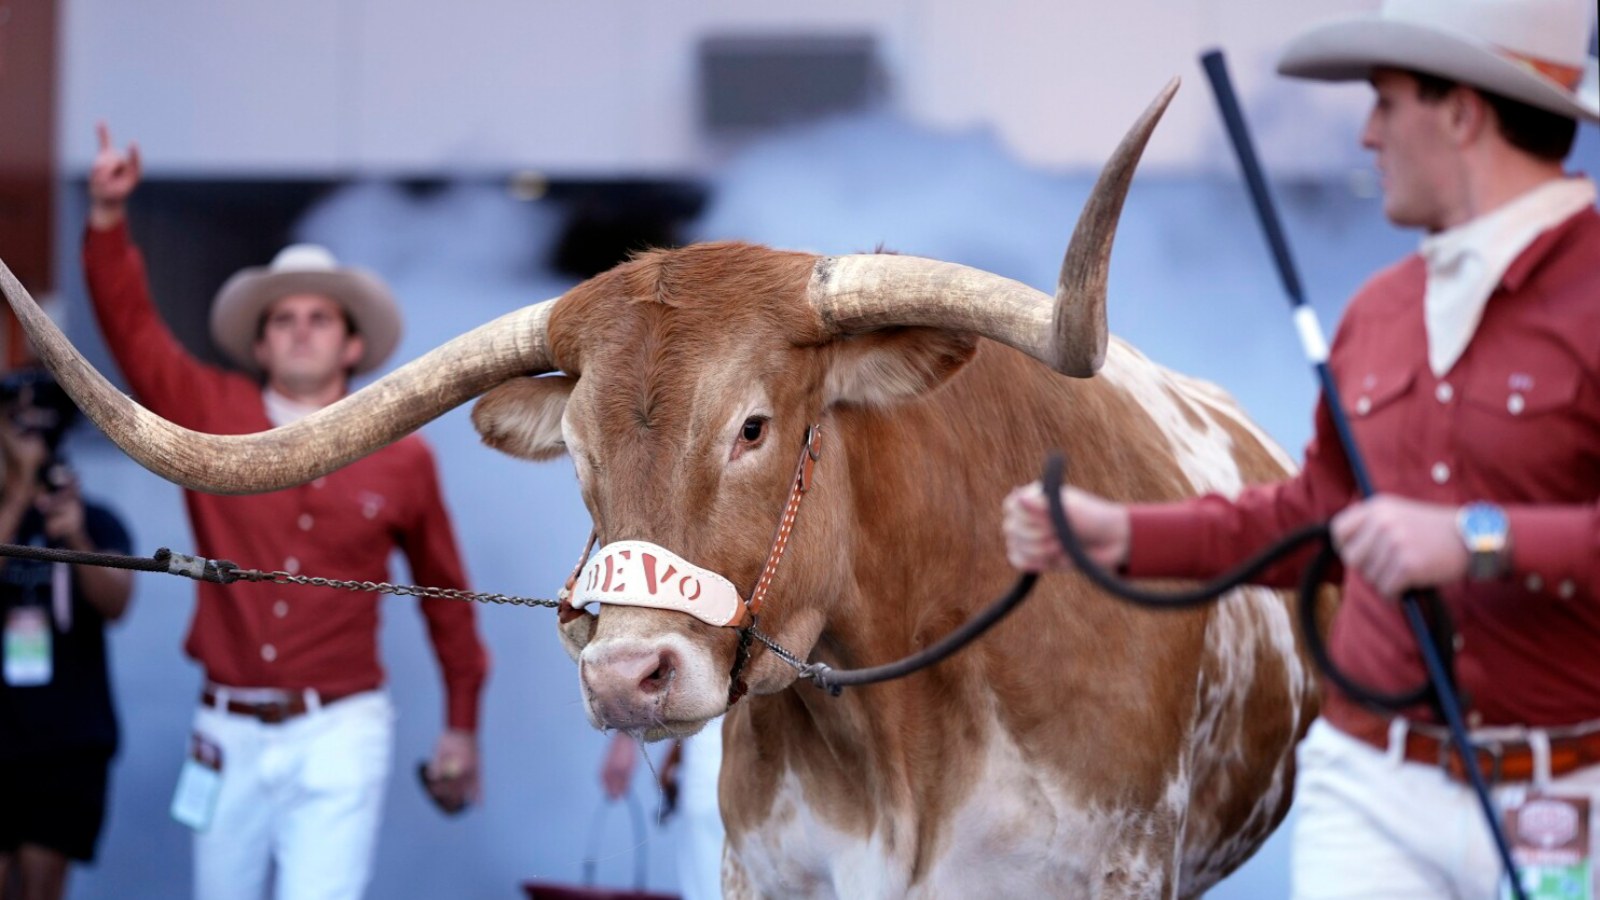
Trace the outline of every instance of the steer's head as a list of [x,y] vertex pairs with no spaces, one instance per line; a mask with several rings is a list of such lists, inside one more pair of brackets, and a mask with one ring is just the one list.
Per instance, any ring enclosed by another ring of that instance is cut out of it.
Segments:
[[[888,403],[929,388],[965,362],[976,347],[973,333],[929,328],[893,328],[841,337],[810,299],[811,286],[828,278],[818,257],[739,244],[710,244],[647,254],[571,290],[551,314],[548,331],[551,355],[562,376],[514,379],[488,392],[473,417],[486,442],[513,455],[539,460],[565,453],[572,459],[602,552],[577,583],[578,601],[597,600],[595,612],[563,612],[562,638],[579,665],[585,704],[595,725],[667,734],[693,730],[726,709],[735,679],[759,694],[792,681],[793,669],[759,651],[748,671],[737,662],[744,608],[768,561],[810,427],[839,405]],[[805,495],[794,534],[759,616],[761,629],[789,647],[812,647],[847,579],[847,559],[823,543],[848,529],[842,454],[821,436],[814,482]]]
[[[556,297],[469,332],[311,417],[259,435],[213,436],[182,430],[131,402],[84,362],[1,265],[0,284],[41,355],[83,408],[129,454],[162,476],[192,489],[223,493],[259,492],[301,483],[356,459],[471,398],[483,395],[472,417],[487,444],[528,459],[572,458],[601,549],[561,617],[562,639],[578,663],[586,707],[594,724],[659,736],[692,732],[727,709],[736,685],[760,693],[782,689],[795,674],[770,652],[740,658],[751,598],[769,559],[809,428],[843,405],[889,405],[935,386],[967,361],[980,335],[1008,344],[1071,376],[1093,375],[1105,353],[1105,275],[1119,210],[1143,146],[1177,86],[1171,83],[1125,136],[1080,215],[1053,299],[1016,282],[954,264],[890,255],[819,257],[740,244],[712,244],[646,254]],[[849,579],[849,550],[829,543],[846,532],[849,509],[842,454],[823,429],[817,466],[793,538],[760,609],[760,629],[803,657],[814,647]]]

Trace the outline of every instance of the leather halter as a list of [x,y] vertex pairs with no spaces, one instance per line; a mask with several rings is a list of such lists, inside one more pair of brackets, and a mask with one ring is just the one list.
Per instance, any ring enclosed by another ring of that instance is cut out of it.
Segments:
[[[815,464],[821,455],[822,424],[816,423],[808,427],[787,498],[762,570],[754,588],[744,602],[738,617],[722,627],[739,629],[739,643],[730,677],[729,706],[735,703],[748,690],[740,676],[748,660],[752,637],[751,630],[756,626],[763,603],[784,554],[797,517],[801,501],[810,488]],[[597,540],[597,534],[592,530],[578,562],[559,593],[558,619],[563,625],[585,614],[582,608],[572,606],[569,601]]]

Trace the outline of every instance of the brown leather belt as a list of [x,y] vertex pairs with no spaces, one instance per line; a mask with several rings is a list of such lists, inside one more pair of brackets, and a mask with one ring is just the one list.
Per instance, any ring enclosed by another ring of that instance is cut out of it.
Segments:
[[[247,701],[236,699],[230,696],[224,704],[218,702],[222,693],[226,693],[226,689],[218,689],[208,685],[202,690],[201,703],[208,707],[254,718],[265,724],[278,724],[307,713],[310,709],[306,700],[306,692],[285,690],[281,698],[261,701]],[[350,692],[334,694],[318,692],[318,703],[323,707],[350,696]]]
[[[1476,762],[1488,782],[1530,782],[1536,773],[1534,748],[1524,736],[1502,739],[1473,734]],[[1550,747],[1550,777],[1558,777],[1584,767],[1600,764],[1600,720],[1576,726],[1546,729]],[[1465,782],[1468,778],[1461,754],[1457,751],[1447,731],[1437,726],[1409,722],[1405,734],[1404,758],[1409,761],[1442,767],[1453,780]],[[1345,731],[1380,750],[1387,751],[1389,746],[1388,722],[1372,719],[1369,725]]]

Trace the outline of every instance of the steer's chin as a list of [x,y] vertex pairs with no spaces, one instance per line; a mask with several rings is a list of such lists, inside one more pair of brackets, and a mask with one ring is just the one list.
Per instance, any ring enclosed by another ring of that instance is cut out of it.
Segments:
[[590,694],[585,697],[585,709],[592,726],[603,731],[621,731],[649,741],[683,738],[697,733],[709,722],[727,711],[725,691],[716,698],[673,697],[664,705],[641,707],[607,702]]
[[623,719],[601,718],[592,707],[589,711],[589,717],[592,725],[602,731],[621,731],[647,742],[685,738],[700,732],[715,716],[702,718],[678,720],[670,719],[653,719],[646,723],[640,723]]
[[673,722],[661,723],[640,733],[642,740],[649,742],[686,738],[699,732],[707,725],[710,719],[702,719],[693,721]]

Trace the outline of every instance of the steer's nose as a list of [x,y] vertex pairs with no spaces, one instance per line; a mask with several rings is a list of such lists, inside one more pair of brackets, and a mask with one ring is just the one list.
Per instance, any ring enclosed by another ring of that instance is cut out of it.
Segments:
[[624,729],[645,727],[659,723],[662,705],[678,667],[677,655],[668,647],[610,647],[583,662],[583,680],[594,711],[603,727]]

